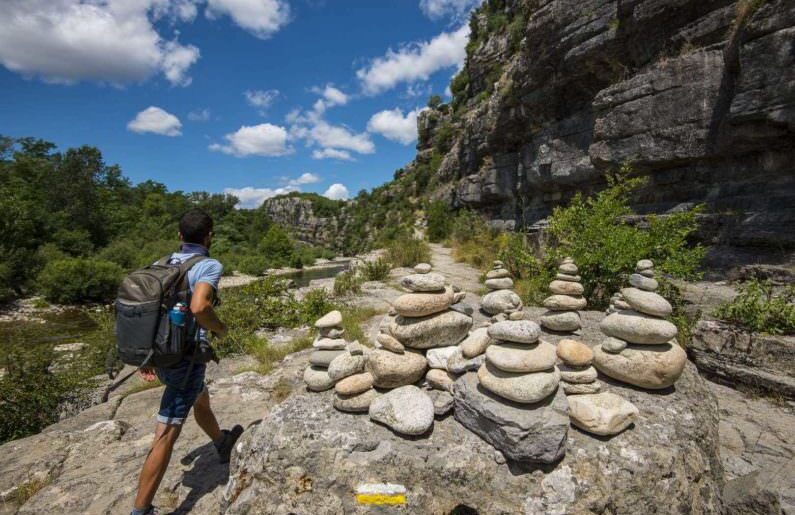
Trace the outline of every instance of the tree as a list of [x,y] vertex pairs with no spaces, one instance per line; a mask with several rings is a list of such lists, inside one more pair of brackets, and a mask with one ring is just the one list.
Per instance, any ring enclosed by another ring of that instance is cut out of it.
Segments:
[[443,102],[441,96],[437,95],[434,94],[429,97],[427,106],[432,109],[436,109],[440,106],[441,106]]

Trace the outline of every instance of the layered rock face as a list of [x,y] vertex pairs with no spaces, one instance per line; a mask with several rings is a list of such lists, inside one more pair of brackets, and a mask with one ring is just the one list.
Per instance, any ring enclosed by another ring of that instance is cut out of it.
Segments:
[[316,213],[311,200],[295,196],[280,196],[265,200],[263,207],[271,220],[288,228],[295,238],[301,241],[315,245],[321,245],[333,248],[338,248],[338,234],[339,221],[337,217],[331,216],[321,216]]
[[[477,209],[502,227],[533,226],[578,191],[590,192],[603,186],[603,173],[630,161],[636,171],[648,177],[649,182],[633,199],[639,213],[665,213],[692,203],[707,203],[705,235],[711,242],[741,247],[795,249],[795,84],[795,5],[790,1],[749,2],[678,0],[640,0],[635,2],[554,0],[540,3],[527,0],[506,0],[504,10],[487,4],[477,12],[467,61],[465,86],[454,87],[454,104],[420,114],[417,163],[429,162],[432,153],[443,152],[436,195],[453,205]],[[501,15],[508,19],[500,30],[489,29]],[[454,134],[446,145],[439,145],[441,131]]]

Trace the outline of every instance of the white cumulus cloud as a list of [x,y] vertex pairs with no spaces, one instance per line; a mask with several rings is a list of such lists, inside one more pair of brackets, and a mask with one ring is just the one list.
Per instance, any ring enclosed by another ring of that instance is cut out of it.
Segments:
[[[140,81],[161,72],[172,85],[187,86],[191,81],[187,71],[200,57],[199,49],[192,45],[184,45],[175,40],[165,40],[156,30],[152,20],[166,12],[163,0],[99,0],[90,2],[78,0],[6,0],[2,4],[0,19],[0,63],[10,70],[26,76],[37,76],[48,82],[69,84],[85,80],[118,83]],[[191,17],[191,7],[184,2],[179,2],[179,10],[171,15],[181,20]]]
[[241,188],[225,188],[223,193],[234,195],[239,201],[235,206],[241,208],[250,209],[259,207],[265,200],[280,195],[286,194],[297,190],[297,188],[289,187],[277,188],[273,189],[269,188],[264,188],[245,187]]
[[352,161],[354,160],[349,152],[344,150],[340,150],[332,148],[323,148],[325,149],[315,150],[312,153],[312,159],[334,159],[348,161]]
[[193,110],[188,113],[187,117],[190,121],[199,122],[203,122],[211,120],[211,112],[209,108],[199,109]]
[[392,110],[383,110],[373,115],[368,122],[367,127],[368,131],[380,134],[386,138],[407,145],[417,140],[417,117],[421,109],[417,109],[407,112],[405,117],[399,107]]
[[151,133],[168,136],[177,136],[181,135],[181,129],[182,125],[179,119],[174,115],[158,107],[151,106],[138,113],[127,125],[128,130],[138,133]]
[[312,184],[320,182],[321,178],[316,174],[307,172],[294,179],[289,179],[287,182],[288,186],[295,187],[308,184]]
[[274,102],[281,93],[277,90],[274,89],[270,90],[248,90],[243,93],[249,105],[256,107],[260,109],[260,114],[264,115],[267,110]]
[[390,89],[402,82],[414,82],[420,80],[427,80],[434,73],[439,70],[455,66],[459,67],[463,64],[466,55],[465,48],[469,37],[470,27],[466,24],[452,32],[443,32],[429,41],[410,44],[403,47],[396,51],[389,49],[384,56],[372,60],[368,66],[357,70],[356,74],[361,84],[364,93],[374,95]]
[[425,15],[434,20],[446,17],[450,17],[456,19],[461,19],[465,17],[476,7],[482,3],[482,0],[420,0],[420,8]]
[[330,199],[335,200],[344,200],[348,199],[349,195],[349,191],[343,184],[339,183],[335,183],[330,185],[326,191],[322,195]]
[[235,132],[225,135],[226,144],[213,143],[209,146],[210,150],[218,151],[238,157],[257,156],[281,156],[290,154],[294,151],[288,144],[288,134],[285,128],[267,123],[251,126],[243,126]]
[[289,22],[290,18],[290,9],[288,3],[282,0],[208,0],[206,14],[208,18],[214,19],[223,15],[227,15],[239,26],[260,39],[268,38]]
[[371,154],[375,151],[375,147],[370,137],[366,132],[360,133],[355,133],[343,126],[332,125],[320,119],[313,127],[309,128],[307,137],[309,141],[317,144],[323,148],[330,148],[354,151],[361,154]]

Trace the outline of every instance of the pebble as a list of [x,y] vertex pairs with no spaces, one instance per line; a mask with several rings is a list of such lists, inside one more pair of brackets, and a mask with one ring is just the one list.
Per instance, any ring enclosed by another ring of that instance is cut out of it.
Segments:
[[606,337],[602,342],[601,346],[604,351],[615,354],[619,353],[624,350],[627,346],[627,342],[623,340],[617,338],[611,337]]
[[445,370],[435,369],[430,369],[425,376],[426,381],[433,389],[440,390],[449,390],[455,382],[456,378],[453,374]]
[[462,353],[457,352],[448,359],[447,368],[448,371],[455,374],[463,374],[469,371],[477,371],[482,366],[485,361],[485,354],[481,354],[470,359],[465,359]]
[[522,305],[521,298],[514,292],[510,290],[496,290],[484,295],[481,301],[481,306],[484,311],[490,315],[495,315],[499,313],[521,309]]
[[558,367],[560,374],[561,380],[568,383],[583,384],[593,383],[598,378],[598,372],[593,366],[581,367],[573,367],[562,365]]
[[318,366],[323,368],[327,368],[334,359],[339,356],[343,354],[347,354],[347,351],[343,350],[318,350],[313,352],[310,356],[309,360],[311,365]]
[[668,317],[672,312],[672,305],[663,297],[656,293],[635,288],[624,288],[621,291],[627,303],[635,310],[652,316],[661,317]]
[[568,295],[581,296],[584,292],[584,287],[580,283],[572,281],[566,281],[554,280],[549,285],[550,292],[554,294]]
[[353,395],[362,393],[372,388],[373,384],[373,376],[369,373],[365,372],[352,375],[345,378],[336,383],[335,387],[335,392],[341,395]]
[[425,263],[420,263],[416,265],[415,264],[414,271],[418,274],[427,274],[431,272],[432,268],[431,264]]
[[578,268],[573,262],[567,262],[569,263],[564,263],[559,266],[558,269],[559,272],[564,274],[575,275],[578,273]]
[[603,351],[600,346],[594,347],[594,366],[602,373],[612,378],[638,387],[650,389],[661,389],[669,387],[674,384],[681,374],[687,361],[687,353],[677,344],[668,343],[663,345],[645,345],[629,346],[619,354],[608,353]]
[[658,282],[654,278],[646,277],[640,274],[635,273],[630,275],[629,280],[630,285],[636,288],[643,290],[652,292],[658,290]]
[[486,279],[491,279],[510,278],[510,272],[505,269],[494,269],[489,271],[486,275]]
[[431,348],[426,353],[426,357],[429,367],[435,369],[441,369],[446,370],[448,358],[457,352],[461,352],[458,346],[452,345],[454,346]]
[[552,331],[567,332],[575,331],[581,328],[581,319],[579,313],[576,311],[548,311],[540,317],[540,325],[547,329]]
[[399,316],[415,318],[427,316],[444,311],[453,303],[453,292],[451,288],[447,288],[441,293],[410,293],[402,295],[393,301],[393,306]]
[[362,371],[365,365],[365,360],[364,356],[360,355],[355,356],[345,352],[332,360],[328,367],[328,374],[333,381],[338,381],[344,378]]
[[526,319],[526,315],[523,311],[519,310],[521,311],[517,311],[509,313],[508,318],[508,319],[513,321],[524,320]]
[[543,302],[544,307],[551,310],[558,311],[573,311],[585,309],[587,302],[585,298],[581,297],[575,297],[567,295],[553,295],[546,298]]
[[315,323],[315,327],[320,329],[329,328],[333,327],[338,326],[342,323],[342,315],[339,310],[335,310],[328,313],[319,319]]
[[631,309],[631,307],[625,300],[621,299],[616,299],[613,304],[614,309],[618,311]]
[[429,396],[415,386],[407,385],[390,391],[375,399],[369,407],[369,415],[371,420],[381,423],[398,433],[409,435],[421,435],[428,431],[433,424],[435,412],[433,403]]
[[413,292],[438,292],[443,290],[445,286],[445,277],[437,273],[426,273],[424,274],[413,274],[405,276],[401,280],[401,286]]
[[[474,308],[470,305],[459,302],[454,302],[449,308],[449,309],[466,315],[471,317],[474,312]],[[455,301],[455,297],[454,300]]]
[[488,335],[488,331],[486,327],[481,327],[473,331],[459,344],[464,358],[472,358],[484,353],[487,347],[495,341]]
[[356,356],[360,355],[364,355],[364,346],[357,340],[352,342],[347,345],[347,349],[350,354]]
[[442,417],[448,414],[453,410],[454,404],[454,398],[448,391],[433,390],[426,393],[432,400],[434,408],[434,414],[438,417]]
[[653,269],[648,269],[650,270],[645,270],[638,272],[641,275],[645,277],[652,278],[656,277],[655,276],[655,273]]
[[569,383],[565,382],[561,382],[561,385],[565,394],[569,395],[590,394],[597,393],[602,390],[602,385],[598,382],[594,382],[586,384]]
[[333,403],[333,407],[340,411],[354,413],[361,413],[368,412],[371,405],[379,396],[375,389],[371,389],[359,394],[347,396],[335,394]]
[[554,368],[549,371],[542,372],[517,374],[502,371],[487,362],[478,370],[478,378],[482,386],[500,397],[520,403],[537,403],[555,392],[559,382],[559,372]]
[[385,333],[379,333],[376,339],[379,344],[385,349],[392,352],[401,354],[405,352],[405,347],[396,339],[390,335]]
[[558,273],[555,278],[557,280],[575,282],[581,282],[581,276],[577,275],[574,275]]
[[569,413],[572,423],[577,427],[583,430],[597,435],[608,436],[618,434],[632,424],[639,414],[638,408],[632,403],[613,393],[606,392],[597,394],[579,395],[569,399]]
[[511,289],[514,285],[513,281],[509,276],[504,278],[486,279],[485,284],[486,287],[491,290],[500,290]]
[[334,386],[334,381],[330,378],[328,373],[325,368],[310,366],[305,369],[303,376],[303,379],[309,389],[312,391],[318,392],[328,390]]
[[466,292],[455,292],[453,298],[453,304],[457,304],[462,302],[465,298],[466,296]]
[[537,341],[540,335],[540,328],[537,323],[527,320],[513,321],[509,320],[495,323],[489,326],[487,330],[488,336],[495,340],[517,343],[525,343],[529,344]]
[[486,351],[487,362],[505,372],[526,373],[548,370],[554,367],[557,358],[555,346],[542,340],[538,344],[529,346],[524,344],[510,344],[500,343],[489,346]]
[[344,339],[338,338],[317,338],[313,343],[313,348],[321,350],[342,350],[346,348],[347,343]]
[[641,271],[651,269],[654,267],[653,261],[648,259],[644,259],[639,261],[636,263],[636,271]]
[[578,341],[570,339],[564,339],[557,343],[557,356],[566,364],[572,366],[585,366],[590,365],[593,359],[593,353],[587,345]]
[[323,328],[319,330],[320,336],[327,338],[334,339],[342,338],[344,334],[344,328],[330,327],[328,328]]
[[374,386],[380,388],[392,388],[415,383],[424,377],[427,366],[427,360],[421,353],[408,351],[402,354],[397,354],[381,349],[375,349],[368,354],[365,370],[371,373],[374,379]]
[[621,339],[630,343],[641,344],[664,344],[677,336],[677,329],[675,325],[668,321],[639,313],[631,310],[610,314],[600,322],[600,330],[606,335]]

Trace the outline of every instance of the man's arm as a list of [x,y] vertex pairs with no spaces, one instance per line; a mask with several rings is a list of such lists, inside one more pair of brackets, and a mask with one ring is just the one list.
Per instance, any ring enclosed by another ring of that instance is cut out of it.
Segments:
[[219,337],[224,337],[227,333],[227,326],[217,316],[214,310],[212,300],[213,302],[214,289],[209,283],[203,282],[198,282],[195,286],[192,296],[190,308],[198,324],[203,328],[214,333]]

